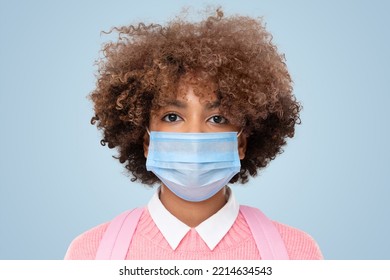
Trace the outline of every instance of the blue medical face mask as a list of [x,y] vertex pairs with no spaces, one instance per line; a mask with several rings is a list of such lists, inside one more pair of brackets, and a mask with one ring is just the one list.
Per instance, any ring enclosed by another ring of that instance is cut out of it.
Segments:
[[224,187],[231,179],[235,175],[240,171],[240,161],[238,153],[238,149],[237,132],[201,133],[185,133],[159,132],[151,131],[146,167],[148,171],[152,171],[172,192],[182,199],[195,202],[206,200],[214,195]]

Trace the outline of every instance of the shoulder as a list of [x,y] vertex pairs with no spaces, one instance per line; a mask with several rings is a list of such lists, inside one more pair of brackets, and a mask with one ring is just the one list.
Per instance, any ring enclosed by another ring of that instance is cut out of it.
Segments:
[[67,260],[91,260],[95,259],[95,256],[100,243],[107,228],[110,222],[108,222],[97,226],[81,234],[74,239],[69,246],[64,259]]
[[310,235],[303,231],[299,229],[274,221],[272,222],[278,230],[286,246],[289,255],[291,260],[318,260],[323,259],[323,256],[318,245],[314,239]]

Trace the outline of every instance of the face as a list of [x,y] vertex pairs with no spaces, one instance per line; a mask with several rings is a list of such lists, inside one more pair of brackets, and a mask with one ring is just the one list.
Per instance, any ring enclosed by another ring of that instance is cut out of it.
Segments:
[[[186,86],[180,93],[176,99],[169,102],[167,106],[161,108],[156,112],[151,115],[149,127],[150,131],[178,132],[185,133],[200,133],[223,132],[229,132],[233,131],[240,132],[242,128],[231,124],[224,116],[220,114],[218,98],[216,98],[215,93],[206,97],[199,97],[195,95],[192,86]],[[238,138],[238,148],[239,156],[241,160],[245,157],[246,145],[246,138],[242,133]],[[144,149],[145,158],[146,156],[147,158],[149,138],[147,133],[145,134]]]

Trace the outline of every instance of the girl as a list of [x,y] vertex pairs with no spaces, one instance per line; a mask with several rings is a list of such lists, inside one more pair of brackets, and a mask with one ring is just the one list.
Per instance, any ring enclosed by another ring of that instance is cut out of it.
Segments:
[[104,58],[100,60],[97,85],[90,97],[94,103],[95,115],[91,120],[103,133],[102,145],[118,149],[118,159],[132,175],[132,182],[137,180],[147,185],[160,184],[158,190],[145,208],[127,212],[110,222],[98,226],[82,234],[73,241],[66,254],[66,259],[255,259],[321,259],[322,255],[315,241],[304,232],[276,222],[270,222],[259,210],[239,205],[227,183],[245,183],[279,154],[288,137],[293,137],[295,124],[299,123],[300,105],[292,94],[292,82],[282,56],[271,42],[271,37],[259,20],[241,16],[223,17],[222,10],[217,10],[217,15],[197,23],[188,22],[179,18],[164,26],[152,24],[114,28],[119,34],[119,41],[104,45]]

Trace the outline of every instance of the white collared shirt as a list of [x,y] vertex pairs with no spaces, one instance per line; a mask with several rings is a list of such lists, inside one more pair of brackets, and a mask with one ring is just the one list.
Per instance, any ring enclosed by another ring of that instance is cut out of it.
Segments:
[[[234,196],[230,188],[227,188],[227,193],[229,196],[227,203],[216,213],[194,228],[201,238],[206,243],[210,250],[213,250],[226,234],[234,223],[239,213],[239,205],[236,201]],[[147,207],[152,219],[173,250],[177,248],[179,244],[191,228],[172,215],[164,206],[159,199],[159,193],[160,189],[159,188],[149,202]]]

